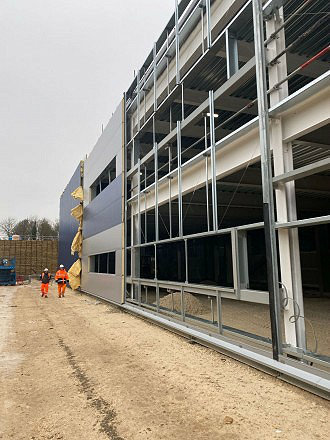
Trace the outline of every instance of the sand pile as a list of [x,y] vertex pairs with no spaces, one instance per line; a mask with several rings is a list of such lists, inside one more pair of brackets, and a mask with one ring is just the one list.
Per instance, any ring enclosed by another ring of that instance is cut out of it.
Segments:
[[[210,310],[206,302],[203,301],[196,296],[190,293],[184,292],[184,299],[185,313],[193,315],[199,315],[207,313]],[[172,310],[172,306],[174,303],[174,311],[181,311],[181,292],[173,292],[173,302],[172,299],[172,294],[169,294],[160,299],[160,306]]]

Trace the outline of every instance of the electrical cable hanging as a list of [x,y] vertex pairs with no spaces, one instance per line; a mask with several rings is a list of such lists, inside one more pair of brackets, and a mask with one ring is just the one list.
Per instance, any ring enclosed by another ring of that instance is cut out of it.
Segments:
[[[290,79],[300,71],[309,66],[310,64],[329,52],[330,50],[330,45],[324,48],[308,60],[299,66],[292,72],[284,78],[269,89],[267,91],[267,95],[277,90],[282,84]],[[256,98],[253,100],[215,127],[215,131],[227,124],[239,115],[246,110],[250,109],[252,107],[257,103],[258,99]],[[185,153],[198,144],[205,140],[205,135],[199,139],[185,149],[183,150],[181,154]],[[149,178],[154,176],[156,172],[152,172],[148,177]],[[172,162],[179,157],[177,155],[172,158]],[[168,164],[168,162],[158,169],[160,170]],[[207,134],[209,137],[210,131]],[[138,186],[136,186],[131,189],[134,189]],[[144,182],[144,180],[141,181]]]
[[[291,300],[293,304],[293,310],[294,314],[289,317],[289,322],[291,323],[295,323],[297,322],[299,318],[301,318],[308,322],[312,330],[313,335],[314,339],[314,350],[310,350],[312,351],[310,352],[317,353],[318,347],[318,342],[316,334],[314,327],[312,323],[309,319],[302,315],[301,314],[300,306],[299,305],[297,301],[293,298],[289,298],[287,289],[283,282],[279,282],[285,294],[285,296],[282,300],[282,308],[283,310],[287,308],[289,303],[289,300]],[[297,313],[295,309],[295,307],[297,309]]]

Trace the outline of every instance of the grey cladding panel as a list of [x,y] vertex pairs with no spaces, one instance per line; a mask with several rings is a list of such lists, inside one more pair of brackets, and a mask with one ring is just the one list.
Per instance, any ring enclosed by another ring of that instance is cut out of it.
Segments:
[[89,204],[89,198],[88,196],[90,187],[100,175],[115,156],[119,156],[116,160],[117,165],[116,176],[120,175],[122,172],[121,154],[122,156],[122,105],[120,104],[117,108],[96,144],[91,152],[85,162],[84,176],[85,204]]
[[119,225],[92,236],[83,240],[83,255],[84,257],[101,253],[121,250],[122,241],[122,226],[120,223]]
[[122,176],[120,175],[84,208],[84,219],[83,232],[84,238],[87,238],[111,228],[121,223],[122,199],[121,201],[122,181]]

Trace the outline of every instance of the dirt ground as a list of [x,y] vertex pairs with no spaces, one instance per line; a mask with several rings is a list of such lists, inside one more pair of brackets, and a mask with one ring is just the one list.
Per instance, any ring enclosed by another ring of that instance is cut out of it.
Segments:
[[138,440],[142,439],[163,440],[177,439],[218,440],[325,439],[330,431],[330,403],[326,401],[206,348],[189,344],[185,339],[87,296],[68,291],[65,298],[58,299],[53,285],[49,299],[40,298],[38,284],[30,286],[0,287],[0,439],[31,440],[51,439],[80,440]]

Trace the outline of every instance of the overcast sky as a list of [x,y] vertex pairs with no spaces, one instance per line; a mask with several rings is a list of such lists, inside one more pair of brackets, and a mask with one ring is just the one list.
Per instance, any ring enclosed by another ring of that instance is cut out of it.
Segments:
[[133,71],[140,67],[174,10],[175,0],[0,0],[0,208],[0,219],[10,216],[20,219],[32,215],[54,219],[58,217],[59,207],[59,198],[78,163],[91,150],[101,133],[102,124],[106,124],[133,79]]

